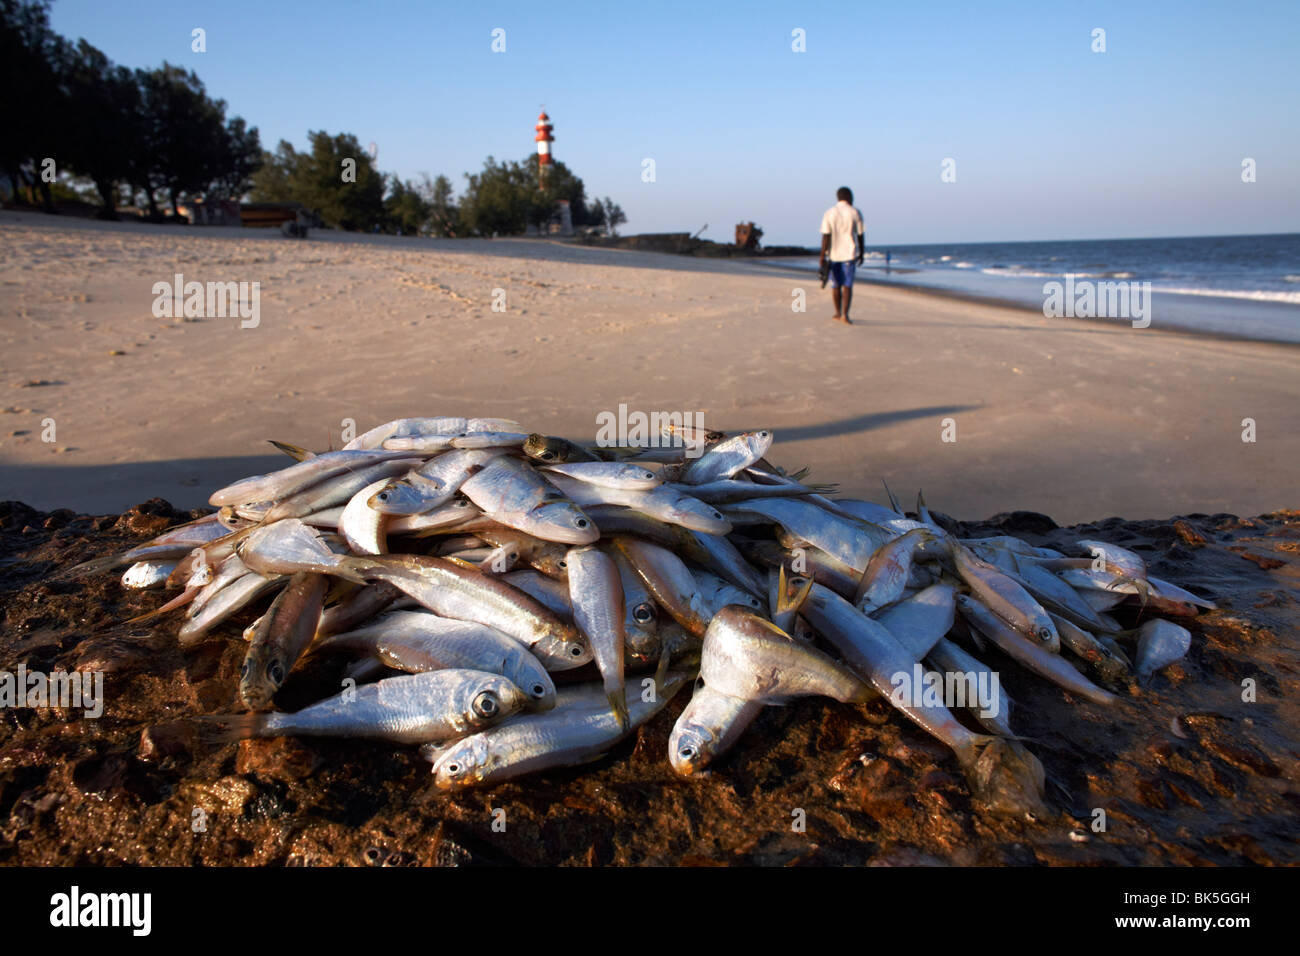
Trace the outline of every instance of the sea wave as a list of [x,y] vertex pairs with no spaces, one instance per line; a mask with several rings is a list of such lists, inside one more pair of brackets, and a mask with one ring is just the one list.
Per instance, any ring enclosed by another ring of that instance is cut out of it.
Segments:
[[1255,290],[1229,290],[1195,287],[1173,287],[1155,286],[1152,291],[1168,294],[1191,295],[1242,299],[1256,301],[1274,302],[1300,306],[1300,292],[1290,292]]
[[[984,274],[1007,277],[1040,278],[1063,278],[1067,274],[1059,271],[1049,272],[1037,271],[1017,266],[994,266],[979,270]],[[1136,273],[1125,271],[1095,273],[1081,272],[1074,272],[1068,273],[1076,279],[1105,279],[1126,280],[1136,278]]]

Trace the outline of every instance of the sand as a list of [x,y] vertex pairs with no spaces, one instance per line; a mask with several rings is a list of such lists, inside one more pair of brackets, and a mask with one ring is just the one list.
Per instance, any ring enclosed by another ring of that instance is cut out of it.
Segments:
[[[345,419],[361,430],[391,418],[414,415],[491,415],[517,418],[536,430],[578,438],[594,436],[597,414],[625,403],[633,410],[700,411],[711,429],[776,429],[784,465],[810,465],[814,480],[839,483],[842,492],[881,500],[881,478],[907,500],[923,487],[931,508],[969,519],[1017,509],[1044,512],[1062,523],[1196,513],[1258,514],[1295,505],[1295,467],[1300,458],[1298,351],[1292,347],[1165,331],[1066,319],[908,290],[858,285],[851,328],[831,323],[829,298],[814,278],[760,264],[579,247],[552,240],[431,240],[315,232],[307,242],[253,230],[108,224],[5,211],[0,214],[0,499],[102,514],[158,495],[182,507],[201,505],[213,487],[287,462],[264,442],[271,437],[320,449],[340,446]],[[239,318],[156,318],[152,286],[179,272],[188,280],[260,282],[260,325],[241,329]],[[1258,441],[1242,442],[1244,418],[1254,419]],[[798,288],[806,290],[807,312],[791,311]],[[506,312],[493,312],[494,290],[504,290]],[[956,442],[944,442],[945,419],[954,421]]]

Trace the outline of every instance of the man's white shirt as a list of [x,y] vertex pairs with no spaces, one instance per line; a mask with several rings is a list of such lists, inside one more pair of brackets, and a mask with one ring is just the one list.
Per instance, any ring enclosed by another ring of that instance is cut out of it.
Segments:
[[847,201],[840,200],[824,213],[821,226],[821,234],[831,236],[829,259],[836,262],[852,261],[858,257],[854,241],[854,235],[864,236],[864,224],[860,212]]

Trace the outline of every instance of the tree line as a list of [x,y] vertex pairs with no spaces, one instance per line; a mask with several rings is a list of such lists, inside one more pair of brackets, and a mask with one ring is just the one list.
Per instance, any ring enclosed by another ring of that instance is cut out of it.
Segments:
[[380,171],[354,134],[310,131],[304,152],[282,139],[273,152],[262,149],[257,130],[237,115],[227,119],[225,101],[212,99],[195,73],[167,63],[155,69],[131,69],[117,65],[83,38],[74,44],[54,32],[49,24],[49,0],[0,0],[0,83],[12,95],[0,124],[0,171],[11,180],[14,195],[53,212],[56,199],[80,198],[74,184],[88,181],[104,218],[116,218],[121,203],[144,206],[150,218],[161,218],[160,197],[178,217],[180,203],[197,199],[297,203],[314,212],[325,225],[338,229],[443,236],[516,234],[547,224],[561,200],[568,200],[573,226],[615,230],[627,217],[612,199],[587,198],[583,182],[562,163],[554,162],[540,178],[535,154],[516,162],[487,159],[481,172],[465,175],[465,190],[458,199],[447,176],[406,179]]
[[196,74],[166,63],[155,69],[132,69],[114,64],[104,53],[83,39],[73,43],[50,29],[48,0],[0,0],[0,79],[8,101],[0,127],[0,161],[17,197],[25,193],[30,201],[52,211],[55,199],[77,196],[57,175],[65,172],[90,182],[102,206],[101,215],[113,219],[124,195],[131,202],[142,200],[151,217],[160,218],[159,197],[178,215],[181,200],[201,195],[209,199],[240,198],[250,188],[252,175],[263,160],[257,129],[248,127],[241,117],[226,118],[226,103],[210,98]]

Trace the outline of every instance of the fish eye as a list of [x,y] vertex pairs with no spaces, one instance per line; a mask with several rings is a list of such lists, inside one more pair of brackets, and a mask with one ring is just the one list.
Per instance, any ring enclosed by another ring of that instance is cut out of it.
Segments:
[[545,695],[546,691],[545,687],[540,684],[535,684],[532,688],[532,692],[535,697],[542,697]]
[[718,512],[715,510],[716,511],[712,511],[712,516],[717,519],[721,519],[722,515]]
[[543,451],[539,457],[543,460],[549,461],[555,459],[555,454],[550,451]]
[[578,528],[586,528],[588,525],[588,521],[584,518],[578,518],[575,523]]
[[691,759],[695,754],[695,749],[690,746],[684,746],[679,751],[679,755],[685,759]]
[[563,569],[567,569],[567,562],[562,559],[558,563],[558,567]]
[[652,620],[655,617],[653,608],[647,603],[643,603],[638,605],[634,608],[633,615],[634,620],[638,623],[645,624]]
[[459,774],[462,768],[458,763],[452,762],[454,763],[447,764],[445,768],[448,774],[453,776]]
[[766,430],[758,432],[758,436],[761,438],[767,438],[771,433]]
[[278,686],[283,682],[284,676],[283,665],[277,660],[271,662],[267,668],[267,674],[274,683]]
[[386,501],[390,498],[389,492],[385,491],[381,492],[376,496],[378,500],[382,501]]
[[242,666],[240,672],[241,678],[245,678],[248,676],[250,669],[249,661],[245,661]]
[[575,657],[582,656],[583,652],[583,648],[579,645],[574,644],[571,648],[570,655]]
[[485,691],[476,698],[473,703],[473,709],[479,716],[487,718],[495,716],[499,711],[499,706],[496,697],[490,692]]

